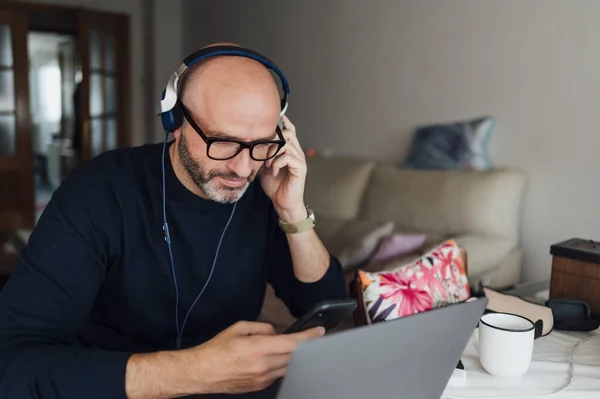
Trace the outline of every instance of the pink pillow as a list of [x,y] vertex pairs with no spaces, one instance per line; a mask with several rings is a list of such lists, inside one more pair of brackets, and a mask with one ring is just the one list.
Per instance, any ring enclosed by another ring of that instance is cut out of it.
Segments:
[[426,240],[426,234],[392,234],[382,240],[376,251],[373,254],[369,262],[369,267],[384,263],[388,261],[408,255],[422,248]]
[[470,289],[466,271],[466,266],[461,255],[461,251],[455,241],[449,240],[434,248],[413,262],[390,271],[372,273],[359,270],[363,299],[366,312],[371,323],[386,321],[425,311],[442,306],[467,300],[470,296]]

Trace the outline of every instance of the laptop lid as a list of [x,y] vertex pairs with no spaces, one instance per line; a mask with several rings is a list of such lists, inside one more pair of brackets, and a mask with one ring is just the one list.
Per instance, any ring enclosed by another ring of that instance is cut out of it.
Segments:
[[294,352],[285,377],[278,388],[277,399],[313,399],[317,398],[338,399],[395,399],[400,398],[423,399],[440,398],[467,344],[487,306],[488,299],[483,297],[465,302],[444,307],[390,321],[357,328],[333,334],[304,343]]

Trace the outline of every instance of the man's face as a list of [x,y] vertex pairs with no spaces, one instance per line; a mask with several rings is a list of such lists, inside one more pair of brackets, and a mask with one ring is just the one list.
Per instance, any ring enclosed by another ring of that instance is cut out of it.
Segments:
[[[264,161],[255,161],[250,155],[249,150],[243,150],[232,159],[224,160],[215,160],[208,157],[206,149],[207,145],[197,132],[186,122],[183,127],[176,144],[179,157],[184,168],[197,186],[208,199],[222,203],[229,203],[237,201],[241,198],[264,164]],[[239,123],[221,123],[221,125],[228,125],[233,133],[226,133],[221,129],[203,128],[201,118],[189,114],[209,138],[224,138],[245,141],[272,140],[276,138],[275,129],[272,112],[264,117],[254,119],[263,121],[257,124]]]
[[[216,161],[212,160],[206,156],[200,156],[194,157],[184,133],[180,138],[177,144],[177,150],[183,166],[194,182],[206,196],[207,198],[220,203],[230,203],[239,200],[243,195],[252,181],[254,180],[262,164],[258,162],[253,161],[254,165],[249,166],[249,173],[242,173],[242,176],[226,167],[227,161]],[[243,153],[237,156],[242,157]]]
[[[273,78],[266,68],[255,61],[239,57],[218,57],[200,67],[188,82],[181,100],[187,111],[187,117],[194,122],[206,137],[250,142],[275,139],[280,109],[280,99],[278,90]],[[182,165],[190,177],[207,199],[223,203],[234,202],[241,198],[264,164],[264,161],[256,161],[251,157],[248,149],[241,150],[235,157],[225,160],[214,160],[207,155],[207,144],[197,131],[185,119],[182,127],[175,132],[176,148]]]

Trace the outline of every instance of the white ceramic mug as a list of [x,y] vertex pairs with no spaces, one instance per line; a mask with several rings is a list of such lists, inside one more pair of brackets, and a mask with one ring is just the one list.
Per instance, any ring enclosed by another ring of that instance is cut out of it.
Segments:
[[503,378],[512,378],[524,375],[530,367],[532,356],[535,332],[535,327],[533,322],[521,316],[505,313],[488,313],[481,317],[479,325],[479,348],[480,362],[487,372],[496,377]]

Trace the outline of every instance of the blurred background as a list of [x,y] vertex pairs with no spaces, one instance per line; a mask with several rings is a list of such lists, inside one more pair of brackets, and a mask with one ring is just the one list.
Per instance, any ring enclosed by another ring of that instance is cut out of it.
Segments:
[[[156,114],[159,96],[170,75],[188,53],[212,42],[235,42],[267,55],[284,71],[291,84],[289,116],[296,125],[302,146],[324,155],[356,157],[401,164],[409,152],[416,126],[462,121],[490,114],[495,120],[494,130],[485,147],[494,168],[508,167],[522,169],[528,180],[522,211],[520,241],[523,248],[523,280],[531,280],[550,274],[549,245],[570,236],[599,237],[600,107],[600,0],[371,0],[313,0],[291,1],[261,0],[59,0],[30,2],[0,1],[0,188],[0,241],[16,231],[31,229],[57,186],[75,166],[107,150],[162,140],[163,134]],[[0,254],[0,267],[7,269],[14,263],[15,254]]]

